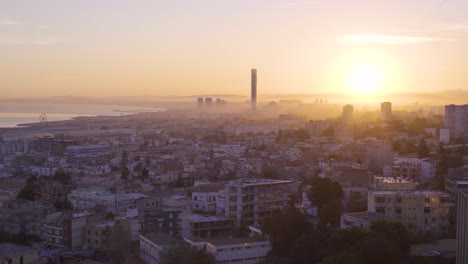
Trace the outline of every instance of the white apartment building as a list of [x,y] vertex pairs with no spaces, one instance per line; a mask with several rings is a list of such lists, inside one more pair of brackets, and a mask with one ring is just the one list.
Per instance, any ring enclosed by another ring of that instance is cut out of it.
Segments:
[[271,244],[269,240],[261,237],[246,237],[244,238],[233,238],[214,240],[206,241],[194,238],[185,238],[184,240],[194,247],[200,249],[206,248],[206,250],[214,256],[217,264],[227,263],[250,264],[255,264],[260,262],[265,259],[268,253],[271,249]]
[[146,264],[161,264],[161,254],[166,250],[171,247],[178,245],[181,241],[173,237],[168,234],[160,233],[148,233],[150,234],[140,235],[140,257],[142,261]]
[[394,163],[392,167],[392,176],[397,177],[409,179],[422,183],[426,183],[432,179],[436,176],[436,167],[433,161],[427,158],[407,157],[400,156],[395,158]]
[[370,212],[382,214],[391,218],[395,218],[405,224],[408,228],[422,231],[427,230],[439,232],[443,232],[447,231],[449,224],[449,210],[452,205],[449,194],[444,192],[425,190],[423,191],[370,191],[368,194],[368,211]]
[[192,198],[191,202],[192,210],[198,212],[210,214],[208,213],[216,213],[216,199],[218,195],[218,192],[192,192]]
[[89,158],[107,156],[110,154],[110,149],[109,145],[105,144],[98,144],[94,145],[87,145],[71,146],[67,147],[66,152],[66,154],[69,159],[84,158]]
[[140,193],[116,194],[105,191],[82,189],[75,189],[77,190],[72,190],[68,196],[69,201],[70,201],[75,209],[82,210],[93,208],[96,206],[101,206],[105,207],[108,211],[115,212],[121,210],[136,208],[136,200],[146,198],[150,196]]

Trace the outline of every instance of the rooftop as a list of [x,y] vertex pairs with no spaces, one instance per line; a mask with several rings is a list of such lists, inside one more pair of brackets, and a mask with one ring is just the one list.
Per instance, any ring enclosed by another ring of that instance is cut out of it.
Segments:
[[238,245],[242,244],[243,245],[247,243],[265,242],[269,242],[269,240],[261,237],[242,237],[230,238],[226,238],[211,240],[206,240],[196,237],[189,237],[184,240],[186,240],[190,243],[191,242],[198,243],[202,242],[203,243],[205,242],[211,244],[215,246]]
[[245,178],[241,178],[243,179],[238,179],[227,182],[227,185],[234,185],[251,186],[262,185],[281,184],[288,184],[293,182],[291,181],[284,180],[266,179],[259,179]]
[[440,191],[430,190],[426,190],[406,191],[400,191],[394,190],[396,191],[390,190],[381,190],[377,191],[372,191],[371,193],[378,195],[391,195],[395,194],[404,195],[431,195],[429,194],[438,195],[448,195],[447,193]]
[[375,177],[376,180],[378,180],[382,181],[386,183],[412,183],[414,182],[403,178],[397,177]]
[[192,222],[204,222],[219,221],[234,220],[229,218],[220,216],[205,215],[197,214],[192,214],[191,217]]
[[358,212],[354,213],[349,213],[343,214],[343,215],[354,218],[371,222],[382,220],[389,220],[390,218],[382,214],[380,214],[372,212]]

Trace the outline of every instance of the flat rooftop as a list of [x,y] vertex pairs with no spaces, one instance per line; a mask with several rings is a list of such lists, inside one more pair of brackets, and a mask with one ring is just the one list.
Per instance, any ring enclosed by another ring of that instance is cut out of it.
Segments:
[[227,185],[232,185],[251,186],[262,185],[281,184],[288,184],[293,182],[291,181],[284,180],[266,179],[257,179],[245,178],[241,178],[243,179],[238,179],[227,182]]
[[380,214],[372,212],[358,212],[354,213],[349,213],[343,214],[343,215],[354,218],[371,222],[382,220],[389,220],[390,218],[382,214]]
[[399,177],[375,177],[375,180],[379,180],[384,182],[385,183],[415,183],[415,182]]
[[196,243],[199,242],[204,242],[209,243],[216,246],[237,245],[242,245],[250,243],[265,242],[269,242],[269,240],[261,237],[246,237],[226,238],[210,240],[206,240],[196,237],[189,237],[185,239]]
[[392,195],[396,194],[401,195],[432,195],[430,194],[437,195],[447,195],[449,194],[441,191],[430,190],[426,190],[404,191],[397,191],[385,190],[381,190],[379,191],[374,191],[368,192],[378,195]]
[[208,215],[196,214],[192,214],[191,217],[192,222],[203,222],[222,221],[233,220],[235,219],[219,216]]

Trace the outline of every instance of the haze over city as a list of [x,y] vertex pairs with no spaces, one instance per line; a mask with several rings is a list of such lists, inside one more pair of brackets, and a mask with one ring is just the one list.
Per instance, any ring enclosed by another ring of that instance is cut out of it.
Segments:
[[468,0],[171,0],[0,0],[0,264],[468,264],[468,58]]
[[0,84],[3,98],[59,96],[122,96],[224,94],[248,95],[249,78],[248,73],[249,68],[258,68],[261,76],[259,95],[278,94],[303,94],[327,92],[357,94],[361,97],[370,93],[415,92],[430,92],[466,89],[468,78],[464,72],[467,67],[468,21],[466,14],[468,3],[462,0],[373,1],[269,0],[247,1],[190,1],[63,1],[57,0],[29,1],[5,0],[0,3]]

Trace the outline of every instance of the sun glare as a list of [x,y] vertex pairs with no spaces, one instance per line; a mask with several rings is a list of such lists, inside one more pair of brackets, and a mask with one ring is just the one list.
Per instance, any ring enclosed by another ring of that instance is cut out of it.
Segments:
[[354,66],[351,70],[349,76],[348,85],[354,92],[363,94],[376,93],[381,89],[383,79],[383,75],[382,71],[378,65],[371,63],[365,62],[367,63],[361,63]]

